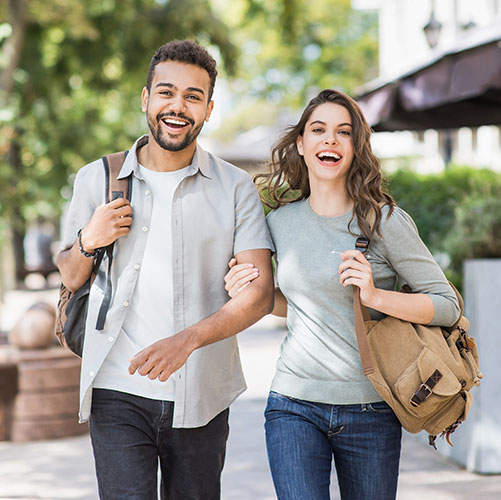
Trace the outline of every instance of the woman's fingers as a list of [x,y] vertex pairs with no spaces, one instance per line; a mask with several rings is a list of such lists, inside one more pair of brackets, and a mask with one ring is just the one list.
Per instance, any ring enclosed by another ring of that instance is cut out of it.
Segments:
[[349,269],[344,273],[340,276],[340,282],[343,286],[352,285],[362,286],[368,284],[370,277],[367,273],[353,269]]
[[253,267],[246,270],[241,271],[231,280],[227,283],[225,287],[231,297],[233,297],[239,293],[243,288],[259,276],[259,271]]
[[242,288],[256,278],[259,274],[258,269],[253,266],[254,265],[249,263],[241,264],[236,264],[235,259],[232,259],[229,264],[230,270],[224,278],[225,284],[225,288],[231,297],[233,297],[239,293]]

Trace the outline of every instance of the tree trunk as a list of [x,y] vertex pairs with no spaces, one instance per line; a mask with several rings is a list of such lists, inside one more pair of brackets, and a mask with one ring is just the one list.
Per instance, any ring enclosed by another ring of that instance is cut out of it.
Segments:
[[[24,242],[24,238],[26,231],[26,222],[22,212],[22,206],[23,200],[16,196],[11,201],[10,225],[12,237],[12,241],[15,267],[15,279],[18,286],[23,284],[25,276],[25,265]],[[17,134],[15,133],[11,140],[9,147],[8,161],[12,172],[12,183],[23,177],[24,171],[20,155],[20,147],[16,139]]]
[[28,0],[9,0],[8,15],[8,21],[12,28],[12,34],[5,42],[3,52],[7,62],[6,66],[2,72],[0,80],[0,88],[5,94],[4,98],[8,101],[8,97],[11,91],[13,83],[13,74],[18,65],[24,43],[27,15],[27,6]]

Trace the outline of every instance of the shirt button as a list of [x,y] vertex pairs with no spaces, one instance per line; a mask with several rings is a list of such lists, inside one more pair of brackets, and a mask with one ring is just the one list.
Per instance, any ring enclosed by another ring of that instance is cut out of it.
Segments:
[[92,377],[96,374],[95,373],[94,371],[90,371],[89,375]]
[[143,232],[147,232],[148,231],[148,227],[145,226],[142,228]]
[[148,190],[147,189],[145,193],[148,197],[150,195],[150,191]]
[[113,342],[114,338],[110,336],[109,339],[108,337],[109,342]]
[[134,267],[135,270],[139,270],[140,269],[140,265],[139,264],[135,264]]
[[124,307],[128,307],[129,304],[128,301],[124,301],[123,304]]

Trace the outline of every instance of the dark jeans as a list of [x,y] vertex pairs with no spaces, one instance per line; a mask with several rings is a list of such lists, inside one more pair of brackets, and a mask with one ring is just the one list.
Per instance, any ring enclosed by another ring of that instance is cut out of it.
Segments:
[[223,411],[204,427],[185,429],[172,428],[173,403],[140,397],[112,390],[94,389],[90,422],[90,431],[95,460],[100,500],[157,500],[158,462],[161,470],[161,498],[167,500],[218,500],[220,496],[220,477],[224,462],[227,438],[229,431],[228,421],[229,409]]
[[401,426],[390,407],[384,402],[348,405],[333,405],[303,401],[271,392],[265,413],[266,421],[265,425],[268,456],[274,484],[279,500],[330,500],[329,488],[332,459],[334,460],[342,500],[394,500],[396,495],[401,439]]

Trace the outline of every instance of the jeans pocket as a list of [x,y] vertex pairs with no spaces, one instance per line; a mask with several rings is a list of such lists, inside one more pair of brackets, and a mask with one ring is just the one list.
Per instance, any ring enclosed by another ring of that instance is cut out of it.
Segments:
[[378,402],[368,403],[367,406],[368,409],[376,413],[386,413],[390,414],[394,412],[393,411],[391,407],[384,401],[380,401]]

